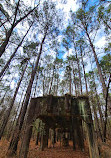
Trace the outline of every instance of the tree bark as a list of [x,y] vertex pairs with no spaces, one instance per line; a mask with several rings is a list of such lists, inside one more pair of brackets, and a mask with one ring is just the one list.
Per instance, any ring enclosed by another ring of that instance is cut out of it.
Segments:
[[104,79],[102,73],[99,63],[95,50],[94,46],[87,31],[87,28],[85,28],[87,37],[88,37],[89,42],[93,52],[96,63],[98,71],[100,78],[100,80],[102,84],[104,97],[106,96],[106,87]]
[[45,40],[47,33],[47,31],[46,31],[42,40],[39,52],[35,65],[34,69],[32,71],[31,77],[29,83],[28,88],[27,86],[26,96],[25,100],[23,104],[23,107],[20,112],[16,125],[15,130],[10,143],[9,147],[8,151],[9,149],[9,155],[11,154],[12,156],[15,152],[16,154],[17,148],[17,147],[19,139],[20,134],[24,120],[25,114],[27,110],[28,105],[31,93],[31,91],[34,79],[37,69],[41,55],[42,51],[43,44]]
[[[91,94],[91,99],[93,111],[94,113],[95,125],[97,133],[98,134],[99,134],[100,137],[103,142],[103,133],[101,133],[101,131],[98,118],[97,115],[97,111],[95,106],[94,97],[93,99],[93,94]],[[99,132],[100,133],[98,133],[98,132]]]
[[[78,57],[76,49],[76,45],[74,41],[74,47],[76,55],[77,63],[78,67],[79,77],[80,87],[81,93],[82,95],[82,84],[81,77],[80,66]],[[75,40],[75,39],[73,35],[73,40]]]
[[77,95],[77,87],[76,82],[74,68],[73,70],[74,80],[75,92],[76,97]]
[[86,116],[85,119],[87,130],[88,137],[89,147],[89,153],[91,158],[100,158],[97,144],[97,140],[96,136],[94,132],[94,128],[93,123],[91,111],[90,107],[89,102],[87,99],[85,105],[84,103],[84,108]]
[[53,64],[53,72],[50,85],[49,90],[49,96],[51,93],[52,87],[54,76],[54,72],[55,66]]
[[[37,7],[40,3],[39,1],[39,4],[31,10],[25,15],[15,22],[16,18],[16,16],[15,17],[13,23],[11,27],[7,33],[7,35],[3,43],[0,48],[0,58],[4,52],[9,41],[9,37],[10,38],[13,31],[17,24],[19,23],[27,17],[29,16],[27,15],[30,15]],[[18,6],[18,4],[15,12],[17,14],[14,14],[17,15]],[[19,1],[20,1],[21,0],[19,0]],[[19,2],[18,3],[19,5]]]
[[108,104],[107,106],[108,102],[108,94],[109,88],[111,81],[111,73],[110,75],[108,85],[106,95],[106,101],[105,112],[105,116],[104,129],[104,142],[106,142],[106,135],[107,123],[108,113],[107,115],[108,106],[107,108]]
[[[6,95],[9,90],[6,90],[6,91],[3,97],[0,102],[1,105],[4,101]],[[9,84],[10,85],[13,80],[13,76]],[[9,77],[9,76],[8,75],[8,77]]]
[[32,22],[32,24],[29,28],[26,33],[17,47],[13,53],[10,58],[7,62],[4,67],[1,71],[0,73],[0,77],[2,77],[2,76],[8,67],[11,61],[15,55],[18,49],[22,44],[22,43],[27,35],[30,29],[33,24]]
[[8,43],[10,37],[14,28],[14,25],[16,20],[17,12],[19,8],[19,6],[20,0],[18,0],[17,6],[15,12],[15,14],[12,26],[11,27],[11,28],[6,35],[6,38],[2,45],[1,44],[0,51],[0,58],[1,56],[5,50],[6,47]]
[[84,74],[85,83],[86,91],[87,96],[88,94],[88,89],[86,76],[84,63],[83,58],[82,50],[80,46],[81,52],[82,63]]
[[37,89],[37,87],[38,89],[37,84],[39,76],[39,69],[36,77],[36,79],[35,90],[33,95],[35,98]]
[[70,70],[70,72],[69,76],[70,74],[69,79],[70,77],[69,82],[69,93],[71,96],[72,90],[71,89],[72,85],[71,72]]
[[100,101],[97,93],[96,84],[95,85],[95,89],[96,95],[97,105],[100,117],[100,121],[102,133],[102,137],[103,136],[104,122],[103,115],[101,109]]
[[31,103],[30,101],[29,111],[28,109],[28,114],[26,122],[26,128],[24,133],[23,138],[21,145],[20,151],[19,154],[19,158],[27,158],[28,151],[29,147],[30,140],[31,138],[33,125],[34,115],[36,105],[33,101],[33,99]]
[[[104,79],[101,69],[100,65],[99,64],[99,63],[95,50],[94,46],[89,35],[88,30],[87,32],[87,27],[84,27],[84,28],[86,32],[86,34],[88,38],[89,42],[93,52],[97,67],[100,79],[100,81],[102,85],[103,91],[103,95],[106,100],[107,90],[107,89]],[[110,109],[109,109],[110,114],[111,112],[111,110],[110,112],[111,108],[111,98],[109,95],[108,97],[108,103],[107,103]]]
[[23,71],[20,79],[17,85],[13,98],[11,102],[8,110],[7,110],[2,123],[0,130],[0,140],[2,136],[8,121],[11,111],[14,105],[14,102],[16,98],[19,88],[21,83],[27,67],[27,63]]
[[82,94],[82,86],[81,77],[80,66],[78,56],[76,51],[76,56],[78,68],[79,76],[80,86],[81,92],[81,96]]

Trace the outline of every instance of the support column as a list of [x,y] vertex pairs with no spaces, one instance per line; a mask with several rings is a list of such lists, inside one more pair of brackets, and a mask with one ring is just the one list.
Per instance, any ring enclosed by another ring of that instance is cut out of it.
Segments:
[[45,124],[45,134],[43,138],[44,138],[43,142],[44,140],[44,149],[45,147],[48,148],[48,144],[49,132],[49,126],[48,128],[47,124]]
[[82,120],[81,120],[77,118],[76,125],[76,131],[77,135],[78,145],[82,152],[83,150],[84,152],[84,140],[83,135],[82,124]]
[[75,125],[75,120],[73,116],[72,117],[72,132],[71,130],[72,134],[73,146],[73,150],[76,150],[76,144],[74,131]]
[[43,133],[42,131],[41,140],[41,149],[43,152],[44,148],[48,148],[48,144],[49,132],[49,126],[48,128],[47,124],[45,124],[44,131]]
[[34,144],[38,145],[40,133],[40,120],[39,123],[37,131],[36,139],[36,143]]

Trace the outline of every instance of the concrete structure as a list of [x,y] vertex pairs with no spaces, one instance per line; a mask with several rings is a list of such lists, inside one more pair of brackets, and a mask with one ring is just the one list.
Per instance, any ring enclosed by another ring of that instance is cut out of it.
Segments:
[[63,129],[64,133],[65,131],[69,132],[72,131],[73,135],[73,149],[75,149],[76,142],[75,139],[75,133],[78,140],[78,145],[82,151],[84,148],[84,142],[83,129],[82,122],[85,122],[86,126],[89,143],[89,148],[90,158],[99,158],[98,150],[95,137],[94,134],[94,130],[92,116],[89,103],[88,98],[87,96],[83,96],[75,97],[67,94],[64,96],[52,96],[52,95],[41,97],[36,98],[32,98],[30,103],[26,124],[26,131],[25,131],[21,153],[21,157],[22,157],[26,158],[27,156],[29,145],[30,140],[32,132],[32,127],[33,129],[32,123],[38,118],[39,118],[45,123],[46,127],[46,134],[42,141],[43,141],[43,148],[47,146],[48,133],[48,129],[50,128],[54,129],[58,128]]

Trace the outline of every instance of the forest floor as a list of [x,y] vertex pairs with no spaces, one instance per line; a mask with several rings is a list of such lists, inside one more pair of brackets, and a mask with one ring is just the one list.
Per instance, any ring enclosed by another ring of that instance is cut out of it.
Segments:
[[[87,143],[86,145],[85,143],[85,151],[83,152],[77,149],[76,151],[73,151],[72,146],[72,142],[70,142],[70,146],[66,148],[67,147],[64,147],[60,146],[60,142],[56,143],[54,148],[52,147],[49,148],[44,150],[45,151],[40,151],[40,146],[36,146],[35,143],[35,141],[31,140],[30,145],[29,153],[28,154],[28,158],[89,158],[88,147]],[[9,144],[10,143],[6,140],[4,139],[3,138],[1,142],[0,140],[0,158],[9,158],[6,155]],[[12,158],[18,158],[16,157],[18,156],[14,157]]]

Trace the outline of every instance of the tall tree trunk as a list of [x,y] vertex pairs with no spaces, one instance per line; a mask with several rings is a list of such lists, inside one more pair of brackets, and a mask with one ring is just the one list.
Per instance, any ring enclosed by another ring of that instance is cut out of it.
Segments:
[[99,135],[101,139],[102,141],[103,139],[103,135],[102,135],[100,127],[99,122],[97,115],[97,111],[95,105],[96,105],[94,99],[93,94],[91,94],[91,98],[92,106],[94,114],[95,122],[95,126],[97,131],[97,135],[99,131]]
[[84,105],[84,109],[86,117],[84,118],[86,122],[86,127],[88,139],[89,147],[89,153],[91,158],[99,158],[100,157],[99,154],[97,140],[96,136],[94,132],[94,129],[92,116],[90,107],[89,102],[87,99]]
[[[74,41],[73,44],[74,42],[74,47],[76,55],[77,62],[79,75],[79,79],[80,85],[81,93],[82,95],[82,84],[81,77],[80,66],[78,57],[76,49],[76,45]],[[75,40],[75,37],[73,35],[73,40]]]
[[47,90],[46,89],[46,77],[47,79],[46,75],[47,73],[45,69],[43,72],[43,97],[45,95]]
[[6,47],[8,43],[10,37],[14,28],[14,26],[16,19],[17,14],[19,7],[20,0],[18,0],[17,6],[15,11],[15,15],[14,18],[13,23],[10,30],[6,33],[6,38],[2,45],[1,44],[0,51],[0,58],[1,56],[5,50]]
[[77,97],[77,87],[75,77],[75,73],[73,68],[74,81],[75,90],[75,94]]
[[[40,2],[40,0],[39,1],[38,5],[31,10],[25,15],[15,22],[16,18],[16,16],[15,17],[13,23],[11,27],[7,33],[7,35],[3,43],[0,48],[0,58],[4,52],[9,41],[9,37],[10,38],[13,31],[17,24],[19,23],[26,18],[39,6]],[[16,11],[15,13],[17,13],[14,15],[18,15],[17,14],[18,7],[17,9],[18,6],[17,4]],[[19,1],[20,1],[21,0],[19,0]],[[19,2],[18,1],[18,3],[19,3]]]
[[59,79],[58,74],[57,76],[57,84],[56,93],[56,97],[58,95],[58,91]]
[[[102,85],[103,91],[103,95],[106,100],[107,89],[104,79],[101,69],[101,67],[100,67],[98,59],[96,53],[94,46],[89,35],[88,30],[87,32],[87,27],[84,27],[84,28],[86,32],[86,34],[88,38],[89,42],[93,52],[97,67],[100,79],[100,81]],[[108,105],[111,109],[111,98],[109,95],[108,98]],[[110,109],[109,108],[109,110],[110,110]],[[111,114],[111,111],[110,112]]]
[[98,71],[100,78],[100,80],[102,84],[104,97],[106,96],[106,87],[104,79],[102,73],[101,68],[99,64],[99,63],[95,50],[94,46],[87,31],[87,28],[85,28],[87,37],[88,37],[89,42],[93,52],[96,63]]
[[1,121],[3,117],[6,110],[6,107],[4,107],[0,112],[0,121]]
[[[0,101],[0,103],[1,105],[4,101],[6,95],[9,90],[10,89],[7,89],[3,97]],[[11,80],[9,83],[9,86],[13,80],[13,76]],[[9,76],[8,75],[8,77],[9,77]]]
[[51,93],[52,87],[54,76],[54,72],[55,66],[53,66],[53,72],[50,85],[49,90],[49,96]]
[[35,105],[33,101],[31,102],[30,103],[30,104],[27,117],[26,121],[25,130],[24,128],[23,138],[21,142],[21,145],[19,153],[19,158],[27,158],[28,148],[29,150],[29,145],[32,133],[33,125],[32,127],[33,121],[34,118],[33,118],[35,110],[36,104]]
[[8,130],[7,141],[8,139],[8,142],[11,137],[14,126],[14,124],[16,121],[16,120],[19,110],[20,102],[17,108],[15,116],[13,121],[12,121],[10,126]]
[[22,44],[22,43],[27,35],[30,29],[33,24],[33,22],[31,25],[24,36],[19,44],[13,53],[10,58],[7,62],[4,67],[1,71],[0,74],[0,78],[4,73],[5,71],[8,67],[11,61],[15,55],[18,49]]
[[86,94],[88,95],[88,89],[86,76],[84,63],[83,59],[82,48],[80,47],[81,52],[82,64],[84,73],[84,77],[86,90]]
[[45,85],[44,80],[45,82],[44,78],[46,77],[43,77],[43,97],[45,93]]
[[27,63],[25,67],[25,68],[22,73],[21,77],[17,85],[13,98],[11,102],[8,110],[7,110],[2,123],[1,125],[0,132],[0,140],[2,136],[8,121],[10,114],[14,104],[14,102],[16,98],[20,85],[22,80],[27,67]]
[[78,56],[76,51],[76,56],[78,68],[79,76],[80,85],[81,93],[82,95],[82,84],[81,77],[80,66]]
[[72,84],[71,75],[71,71],[70,69],[70,73],[69,76],[70,74],[69,79],[70,77],[69,82],[69,93],[71,96],[72,91],[71,90]]
[[37,69],[41,55],[43,46],[43,44],[45,40],[47,33],[47,31],[46,31],[43,38],[41,43],[39,52],[35,65],[34,69],[32,71],[31,77],[29,83],[28,88],[27,86],[26,96],[25,100],[23,104],[23,107],[20,112],[16,125],[13,136],[12,137],[8,150],[9,155],[14,155],[12,154],[16,153],[19,139],[20,134],[24,120],[25,115],[27,110],[28,105],[31,93],[31,91],[34,79]]
[[111,73],[109,79],[109,80],[107,88],[106,97],[106,101],[105,112],[105,116],[104,129],[104,142],[106,142],[106,135],[107,121],[108,116],[107,112],[108,108],[107,109],[108,104],[107,106],[108,102],[108,94],[109,88],[111,81]]
[[[14,128],[14,126],[16,122],[19,110],[21,106],[22,100],[22,96],[24,96],[23,99],[23,103],[25,99],[24,90],[25,89],[23,89],[19,103],[16,111],[16,116],[15,114],[14,120],[13,120],[8,132],[7,140],[9,140],[13,134],[12,132]],[[28,80],[29,79],[26,79],[24,87],[26,87]]]
[[35,97],[36,96],[36,92],[38,87],[37,86],[39,75],[39,68],[38,70],[36,78],[35,89],[33,96]]
[[100,117],[100,121],[102,133],[102,137],[103,135],[104,123],[103,116],[102,112],[99,98],[97,93],[96,84],[94,84],[95,86],[95,91],[96,95],[97,105]]

